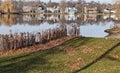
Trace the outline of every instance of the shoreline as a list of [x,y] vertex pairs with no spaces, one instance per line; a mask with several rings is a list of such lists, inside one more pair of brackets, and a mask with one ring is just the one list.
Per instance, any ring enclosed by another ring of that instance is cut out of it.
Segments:
[[108,34],[113,34],[120,33],[120,28],[114,27],[116,28],[113,28],[105,30],[105,32],[110,33]]
[[[26,15],[26,14],[29,14],[29,15],[37,15],[37,14],[47,14],[47,15],[60,15],[63,14],[63,15],[69,15],[69,13],[64,13],[64,14],[63,13],[27,13],[27,12],[16,12],[16,13],[1,13],[1,15],[10,15],[13,14],[13,15],[16,14],[16,15]],[[118,13],[90,13],[88,14],[88,13],[75,13],[75,14],[72,14],[72,15],[89,15],[89,14],[92,14],[92,15],[120,15]],[[71,14],[70,14],[71,15]]]

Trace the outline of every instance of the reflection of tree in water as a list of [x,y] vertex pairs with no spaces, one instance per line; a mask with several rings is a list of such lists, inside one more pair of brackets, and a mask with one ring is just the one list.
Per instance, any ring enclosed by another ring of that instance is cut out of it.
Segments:
[[12,26],[14,23],[15,19],[14,15],[2,15],[0,18],[2,24],[3,24],[7,26]]
[[79,24],[73,23],[72,23],[71,27],[68,28],[68,35],[71,36],[79,36],[80,34],[80,29],[78,25]]
[[97,15],[96,20],[97,18],[96,23],[98,25],[102,22],[104,25],[104,19],[102,17],[104,16],[100,15]]
[[62,14],[60,20],[59,24],[60,22],[60,27],[63,28],[67,29],[66,28],[66,21],[64,16],[66,15]]
[[21,24],[23,23],[22,16],[23,15],[16,15],[12,14],[10,15],[1,15],[0,17],[0,21],[2,25],[10,26],[15,25],[18,23]]
[[3,24],[7,26],[10,26],[18,24],[25,24],[34,25],[38,25],[42,24],[46,22],[49,24],[53,24],[58,23],[60,24],[61,28],[66,28],[66,25],[68,25],[72,23],[75,23],[79,25],[79,26],[89,24],[94,25],[92,24],[97,25],[103,24],[104,26],[107,22],[111,22],[111,21],[116,23],[120,23],[120,21],[118,20],[113,19],[111,18],[103,19],[103,16],[96,16],[96,20],[87,19],[85,15],[77,15],[75,16],[75,20],[73,21],[69,20],[65,18],[65,15],[15,15],[11,14],[13,15],[1,15],[0,18],[1,26]]
[[84,25],[85,24],[84,19],[84,15],[78,15],[76,21],[75,19],[75,23],[77,23],[80,27],[80,25]]
[[2,2],[1,7],[2,12],[7,13],[15,12],[14,11],[14,5],[13,5],[11,0],[4,0],[6,1]]

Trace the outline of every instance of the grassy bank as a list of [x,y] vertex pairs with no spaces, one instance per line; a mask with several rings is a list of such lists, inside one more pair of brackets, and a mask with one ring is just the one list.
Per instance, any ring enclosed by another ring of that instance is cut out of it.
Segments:
[[119,40],[117,39],[113,39],[95,38],[86,38],[78,37],[66,42],[59,46],[54,48],[42,51],[36,52],[27,53],[21,54],[16,54],[8,56],[0,57],[0,73],[74,73],[78,72],[83,73],[120,73],[120,51]]

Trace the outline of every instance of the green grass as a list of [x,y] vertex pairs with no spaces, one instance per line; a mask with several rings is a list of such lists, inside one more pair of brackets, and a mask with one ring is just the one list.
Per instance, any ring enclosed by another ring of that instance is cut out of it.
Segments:
[[[0,57],[0,73],[68,73],[77,72],[78,70],[78,73],[120,73],[120,47],[119,45],[114,48],[111,51],[104,55],[99,59],[91,65],[90,66],[86,66],[90,63],[98,58],[107,51],[119,42],[120,42],[118,39],[113,39],[95,38],[91,38],[77,37],[67,42],[62,44],[62,45],[55,48],[54,48],[47,50],[37,52],[20,54],[16,54],[8,56]],[[79,70],[82,68],[83,68],[80,72]]]

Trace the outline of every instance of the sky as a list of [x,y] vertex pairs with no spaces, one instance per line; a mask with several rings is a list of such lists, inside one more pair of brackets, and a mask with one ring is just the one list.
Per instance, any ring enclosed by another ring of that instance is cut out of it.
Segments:
[[[98,2],[98,1],[102,3],[112,3],[113,0],[84,0],[87,2],[94,1]],[[60,0],[50,0],[53,2],[60,2]],[[39,0],[45,2],[49,2],[49,0]],[[36,1],[34,0],[24,0],[27,1]],[[76,1],[78,0],[74,0],[72,1]],[[3,1],[5,0],[0,0]],[[69,1],[71,0],[66,0]]]
[[[98,1],[102,3],[112,3],[114,1],[112,0],[84,0],[87,2],[94,1],[98,2]],[[60,0],[50,0],[53,2],[60,2]],[[49,2],[49,0],[39,0],[45,2]],[[27,1],[36,1],[34,0],[25,0]],[[76,1],[78,0],[74,0],[72,1]],[[5,0],[0,0],[3,1]],[[66,0],[69,1],[71,0]],[[23,1],[24,1],[24,0],[23,0]]]
[[[112,3],[113,0],[84,0],[88,2],[93,1],[97,1],[98,3],[98,1],[102,3]],[[51,0],[52,1],[59,2],[61,0]],[[49,0],[42,0],[40,1],[48,2]],[[72,1],[76,1],[78,0],[74,0]],[[66,0],[68,1],[70,0]]]

